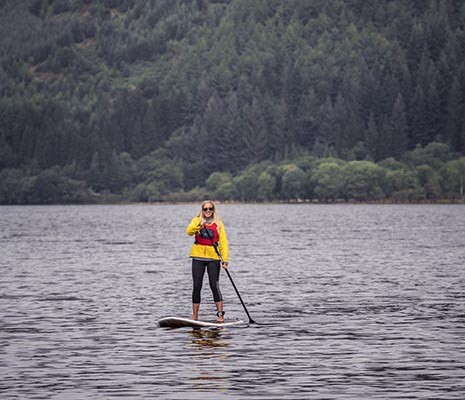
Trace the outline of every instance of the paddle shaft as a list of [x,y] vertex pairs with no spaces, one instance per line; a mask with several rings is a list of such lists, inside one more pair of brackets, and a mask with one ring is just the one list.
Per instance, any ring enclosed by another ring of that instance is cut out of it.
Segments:
[[[236,293],[249,319],[249,323],[252,324],[256,322],[251,318],[251,317],[243,300],[227,268],[225,268],[225,270]],[[216,252],[220,259],[220,262],[223,263],[223,259],[218,247],[217,243],[214,242],[213,239],[210,235],[209,231],[206,228],[205,230]]]
[[249,319],[249,323],[253,324],[255,322],[251,317],[246,307],[244,302],[241,297],[239,292],[227,268],[225,270],[230,280],[232,285],[235,290],[242,305]]

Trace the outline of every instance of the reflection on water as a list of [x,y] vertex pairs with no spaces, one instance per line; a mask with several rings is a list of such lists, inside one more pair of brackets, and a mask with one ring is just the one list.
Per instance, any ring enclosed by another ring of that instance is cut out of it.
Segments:
[[191,333],[193,337],[192,343],[195,345],[195,349],[199,350],[203,352],[207,351],[206,355],[210,355],[214,356],[214,352],[208,352],[208,351],[216,348],[220,348],[227,347],[228,345],[227,341],[221,336],[221,332],[225,332],[221,329],[206,329],[194,328]]
[[194,351],[190,353],[192,361],[195,366],[191,380],[195,391],[202,392],[207,392],[213,390],[226,391],[229,385],[229,374],[225,366],[224,361],[228,358],[228,354],[225,350],[228,346],[228,339],[226,336],[226,331],[221,329],[199,329],[191,330],[192,342]]
[[[1,399],[114,399],[118,398],[205,399],[426,399],[463,400],[465,396],[465,211],[464,206],[262,205],[220,205],[230,242],[230,271],[255,324],[218,330],[159,329],[155,321],[167,315],[190,316],[191,278],[188,254],[192,239],[185,234],[185,226],[197,211],[198,205],[2,207],[0,207],[0,395]],[[220,279],[228,319],[246,319],[244,311],[225,274]],[[206,284],[200,316],[206,319],[216,311]]]

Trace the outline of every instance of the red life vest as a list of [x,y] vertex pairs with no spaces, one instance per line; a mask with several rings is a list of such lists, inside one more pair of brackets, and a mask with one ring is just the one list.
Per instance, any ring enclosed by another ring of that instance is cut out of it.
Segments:
[[204,228],[197,232],[195,236],[195,242],[196,244],[207,245],[212,246],[212,240],[214,243],[218,243],[219,237],[218,228],[215,222],[214,224],[208,225],[206,224]]

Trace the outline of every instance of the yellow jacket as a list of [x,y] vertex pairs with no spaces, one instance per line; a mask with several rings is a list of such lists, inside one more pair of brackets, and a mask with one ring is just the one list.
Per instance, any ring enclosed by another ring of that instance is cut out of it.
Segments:
[[[220,259],[217,254],[213,246],[197,244],[195,242],[191,248],[190,257],[195,258],[206,258],[211,259],[218,260]],[[222,221],[219,224],[219,244],[218,249],[221,255],[224,262],[228,262],[228,257],[229,253],[227,236]],[[189,236],[193,236],[201,229],[200,224],[200,217],[198,216],[192,219],[186,230],[186,231]]]

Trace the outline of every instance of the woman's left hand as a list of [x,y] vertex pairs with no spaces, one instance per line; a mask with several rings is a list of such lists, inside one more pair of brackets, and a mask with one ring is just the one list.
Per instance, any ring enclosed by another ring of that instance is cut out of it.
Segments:
[[222,268],[225,269],[229,268],[228,267],[228,263],[224,262],[222,264]]

